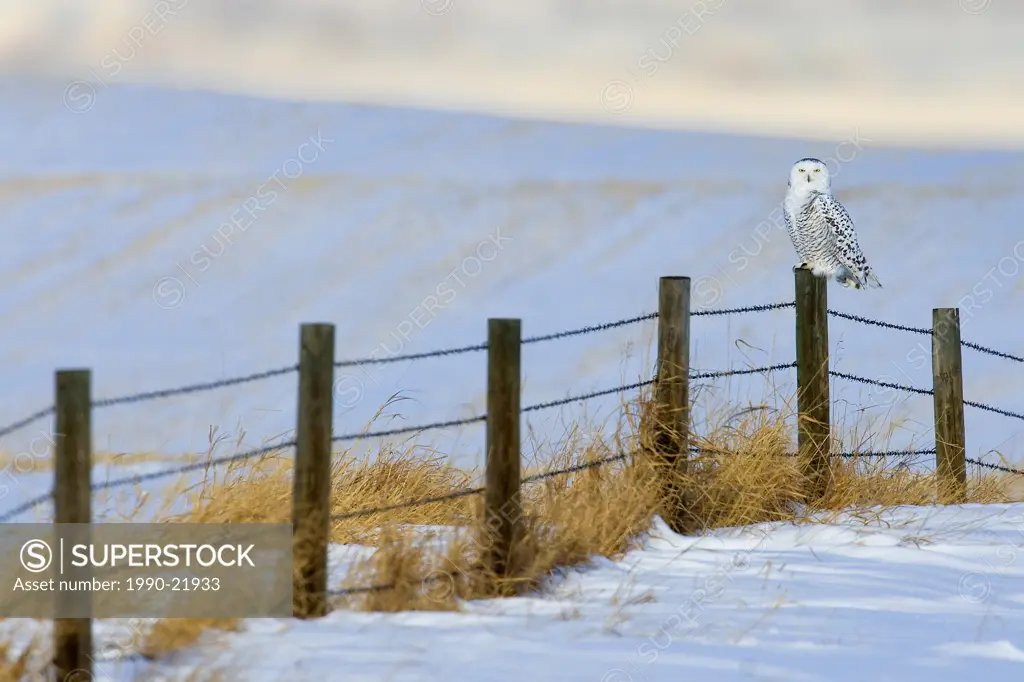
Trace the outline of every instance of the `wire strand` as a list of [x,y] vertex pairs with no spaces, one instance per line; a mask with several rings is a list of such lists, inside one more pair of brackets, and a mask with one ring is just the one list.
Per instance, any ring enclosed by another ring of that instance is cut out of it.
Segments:
[[933,334],[931,329],[906,326],[872,319],[853,314],[845,313],[828,308],[827,314],[840,318],[849,320],[868,325],[930,336]]
[[54,414],[55,412],[55,406],[51,406],[38,411],[27,417],[19,420],[1,429],[0,430],[0,438],[4,437],[14,432]]
[[762,312],[780,309],[791,308],[795,308],[795,302],[778,302],[780,303],[763,304],[727,309],[717,309],[691,311],[691,316],[713,316],[739,314],[754,312]]
[[101,408],[124,404],[134,403],[205,391],[257,381],[284,375],[298,371],[298,364],[287,367],[265,371],[244,376],[188,385],[176,388],[147,391],[115,398],[102,399],[92,402],[92,407]]
[[1006,473],[1011,473],[1024,476],[1024,471],[1018,469],[990,463],[982,462],[982,461],[970,458],[965,458],[967,463],[984,468],[1000,471]]
[[841,372],[830,370],[829,373],[832,376],[870,385],[876,385],[881,387],[894,389],[912,393],[928,395],[934,395],[934,391],[930,389],[924,389],[887,382],[880,381]]
[[967,341],[961,341],[962,346],[984,353],[1022,363],[1024,363],[1024,357],[1017,356],[992,349]]
[[1024,415],[999,408],[976,402],[967,400],[963,400],[963,404],[969,406],[1013,418],[1024,420]]

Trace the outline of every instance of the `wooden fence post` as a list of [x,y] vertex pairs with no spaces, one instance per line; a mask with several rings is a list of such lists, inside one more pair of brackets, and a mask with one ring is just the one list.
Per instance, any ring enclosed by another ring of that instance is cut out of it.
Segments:
[[964,418],[962,364],[959,313],[957,308],[935,308],[933,314],[932,357],[936,451],[936,467],[939,487],[938,496],[942,504],[958,504],[966,501],[965,423]]
[[798,404],[798,455],[806,482],[807,502],[813,504],[820,501],[829,494],[832,481],[830,467],[831,431],[830,410],[827,293],[827,280],[813,275],[811,270],[795,269],[795,301]]
[[[54,524],[89,524],[91,520],[91,378],[89,370],[59,370],[55,377],[55,453]],[[91,680],[93,673],[91,618],[55,618],[54,626],[53,680],[59,682],[75,679]],[[88,525],[76,529],[74,542],[88,543]],[[79,604],[90,596],[78,593],[70,595],[70,599]],[[63,610],[62,591],[55,594],[58,613]]]
[[334,326],[329,324],[301,324],[300,335],[297,429],[293,497],[293,560],[294,564],[293,615],[299,618],[321,617],[327,613],[327,553],[330,525],[331,449],[333,405]]
[[659,465],[664,467],[663,518],[674,531],[680,533],[688,532],[687,507],[679,476],[686,473],[689,455],[690,408],[689,403],[690,317],[690,277],[661,277],[659,284],[659,318],[657,361],[657,380],[655,401],[655,446],[660,460]]
[[516,541],[520,537],[522,513],[520,492],[521,464],[520,420],[521,414],[521,321],[517,319],[492,319],[488,319],[488,360],[486,428],[486,468],[485,475],[483,556],[484,568],[488,575],[498,580],[498,592],[507,593],[511,591],[500,580],[511,576],[515,569],[512,555]]

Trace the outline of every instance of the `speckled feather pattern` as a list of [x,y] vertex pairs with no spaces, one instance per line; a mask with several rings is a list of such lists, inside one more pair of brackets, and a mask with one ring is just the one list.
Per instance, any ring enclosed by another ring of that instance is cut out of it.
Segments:
[[[828,181],[826,174],[814,188],[801,191],[802,182],[791,180],[784,205],[784,213],[789,235],[802,264],[806,264],[816,275],[834,279],[845,286],[859,289],[866,286],[881,287],[866,260],[859,245],[854,224],[849,214],[840,202],[827,191]],[[803,162],[817,160],[805,159],[795,165],[795,170]],[[794,192],[794,182],[798,188]]]

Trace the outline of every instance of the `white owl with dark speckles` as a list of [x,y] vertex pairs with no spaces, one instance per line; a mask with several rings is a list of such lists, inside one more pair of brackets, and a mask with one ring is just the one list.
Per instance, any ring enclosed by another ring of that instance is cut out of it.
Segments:
[[825,164],[816,158],[804,158],[792,165],[784,206],[785,219],[790,237],[801,262],[796,268],[810,269],[816,276],[833,279],[848,288],[881,287],[861,251],[853,222],[845,208],[831,193],[830,174]]

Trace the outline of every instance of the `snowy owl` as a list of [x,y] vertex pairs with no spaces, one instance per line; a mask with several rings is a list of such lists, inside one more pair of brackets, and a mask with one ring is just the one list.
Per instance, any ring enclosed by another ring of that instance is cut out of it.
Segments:
[[834,279],[845,287],[861,288],[865,286],[882,288],[868,264],[859,246],[853,221],[841,203],[832,196],[828,167],[816,158],[804,158],[792,165],[784,206],[785,219],[790,237],[801,261],[797,268],[810,269],[816,276]]

